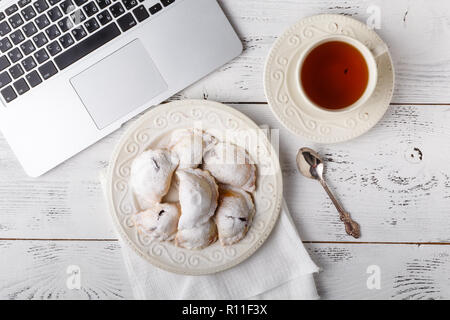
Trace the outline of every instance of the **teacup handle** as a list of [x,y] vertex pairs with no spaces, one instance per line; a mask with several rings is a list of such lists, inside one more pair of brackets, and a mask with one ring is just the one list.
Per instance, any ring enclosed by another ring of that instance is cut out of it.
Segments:
[[388,52],[388,47],[384,44],[382,45],[380,45],[373,49],[371,51],[375,59],[376,59],[387,52]]

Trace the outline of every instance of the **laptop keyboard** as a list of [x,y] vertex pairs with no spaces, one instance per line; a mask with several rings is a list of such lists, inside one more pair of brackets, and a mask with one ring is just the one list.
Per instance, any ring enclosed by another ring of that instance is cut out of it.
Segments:
[[10,6],[0,13],[0,92],[6,102],[11,102],[19,96],[24,94],[87,55],[153,15],[157,14],[164,8],[171,4],[176,0],[167,0],[155,1],[149,5],[142,0],[20,0],[15,4]]

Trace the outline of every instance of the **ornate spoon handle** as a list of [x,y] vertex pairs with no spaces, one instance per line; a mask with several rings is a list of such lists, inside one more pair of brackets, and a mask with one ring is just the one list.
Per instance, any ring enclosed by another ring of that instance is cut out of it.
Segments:
[[323,187],[339,213],[340,217],[340,220],[344,222],[345,226],[345,229],[347,233],[355,238],[359,238],[361,234],[360,233],[360,227],[358,223],[352,220],[349,213],[345,211],[341,204],[339,202],[329,188],[326,183],[322,178],[320,182]]

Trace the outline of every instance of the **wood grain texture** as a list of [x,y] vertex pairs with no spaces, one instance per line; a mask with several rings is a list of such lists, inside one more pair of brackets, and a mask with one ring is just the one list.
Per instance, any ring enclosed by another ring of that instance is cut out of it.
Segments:
[[[122,299],[132,297],[128,280],[124,267],[118,242],[86,241],[0,241],[0,299]],[[69,266],[79,266],[81,287],[77,289],[71,289],[65,284],[70,275],[66,271]]]
[[[295,155],[300,147],[309,146],[318,150],[326,160],[327,170],[326,176],[336,194],[346,208],[362,226],[362,241],[387,242],[450,242],[450,218],[447,213],[450,206],[450,167],[445,165],[450,155],[450,106],[392,106],[381,122],[367,134],[350,142],[334,145],[314,145],[292,135],[277,122],[267,105],[250,105],[240,104],[234,106],[259,124],[267,124],[272,128],[279,130],[280,143],[279,148],[284,181],[284,195],[304,241],[353,241],[346,234],[334,208],[318,183],[304,178],[298,174],[295,162]],[[123,129],[98,143],[36,181],[24,175],[4,140],[0,139],[0,238],[88,239],[115,238],[98,179],[99,170],[107,166],[109,157]]]
[[[434,245],[366,245],[344,244],[306,244],[309,252],[315,262],[321,266],[322,270],[315,278],[321,298],[326,299],[403,299],[407,300],[430,299],[450,299],[450,280],[449,276],[450,260],[450,246]],[[380,273],[380,289],[368,289],[367,280],[372,273],[367,273],[369,266],[378,266]]]
[[[343,244],[317,244],[305,243],[308,251],[313,259],[323,269],[315,277],[320,296],[324,299],[450,299],[450,246],[434,245],[377,245]],[[0,256],[2,260],[0,267],[0,299],[117,299],[132,298],[118,242],[109,241],[0,241]],[[67,268],[72,265],[80,266],[81,289],[68,289],[66,282],[68,278]],[[369,276],[367,268],[374,265],[379,266],[381,273],[381,289],[368,289],[366,283]]]
[[437,103],[446,104],[450,103],[450,45],[448,41],[450,34],[450,25],[448,19],[450,12],[450,3],[446,0],[423,1],[398,0],[394,1],[384,0],[367,1],[363,0],[347,1],[319,0],[218,0],[244,43],[245,50],[242,55],[203,80],[177,95],[173,98],[205,97],[213,100],[227,102],[265,102],[262,79],[265,59],[274,41],[291,25],[300,19],[312,15],[326,13],[342,14],[350,16],[366,23],[378,9],[380,14],[380,29],[376,30],[389,46],[392,54],[396,71],[396,87],[393,103]]

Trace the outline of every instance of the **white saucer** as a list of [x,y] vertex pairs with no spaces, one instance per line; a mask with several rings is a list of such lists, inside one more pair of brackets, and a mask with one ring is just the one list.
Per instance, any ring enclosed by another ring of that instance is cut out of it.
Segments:
[[328,112],[309,106],[298,92],[297,85],[299,76],[296,71],[296,65],[298,58],[308,45],[316,39],[329,35],[343,34],[355,38],[372,50],[385,44],[378,35],[364,24],[352,18],[340,15],[325,14],[309,17],[301,20],[290,28],[276,41],[267,59],[264,74],[264,81],[265,93],[272,111],[281,123],[292,132],[314,142],[323,143],[336,143],[352,139],[363,134],[372,128],[382,117],[386,111],[392,98],[394,87],[394,73],[392,60],[389,51],[377,58],[378,76],[377,86],[373,95],[365,105],[357,109],[344,112]]
[[[280,213],[282,197],[282,177],[278,158],[267,137],[255,123],[237,110],[219,103],[201,100],[184,100],[161,105],[148,111],[130,126],[118,144],[111,158],[107,179],[107,196],[110,211],[123,239],[140,255],[157,267],[180,274],[199,275],[215,273],[230,268],[243,261],[255,252],[264,242],[272,231]],[[166,146],[172,132],[177,129],[200,127],[219,138],[223,134],[232,142],[247,149],[257,168],[257,188],[252,194],[256,209],[252,224],[245,238],[234,245],[223,247],[217,242],[202,250],[189,250],[177,247],[171,242],[161,242],[153,240],[138,232],[131,217],[140,210],[139,205],[135,200],[128,184],[131,164],[134,158],[148,148],[160,148]]]

